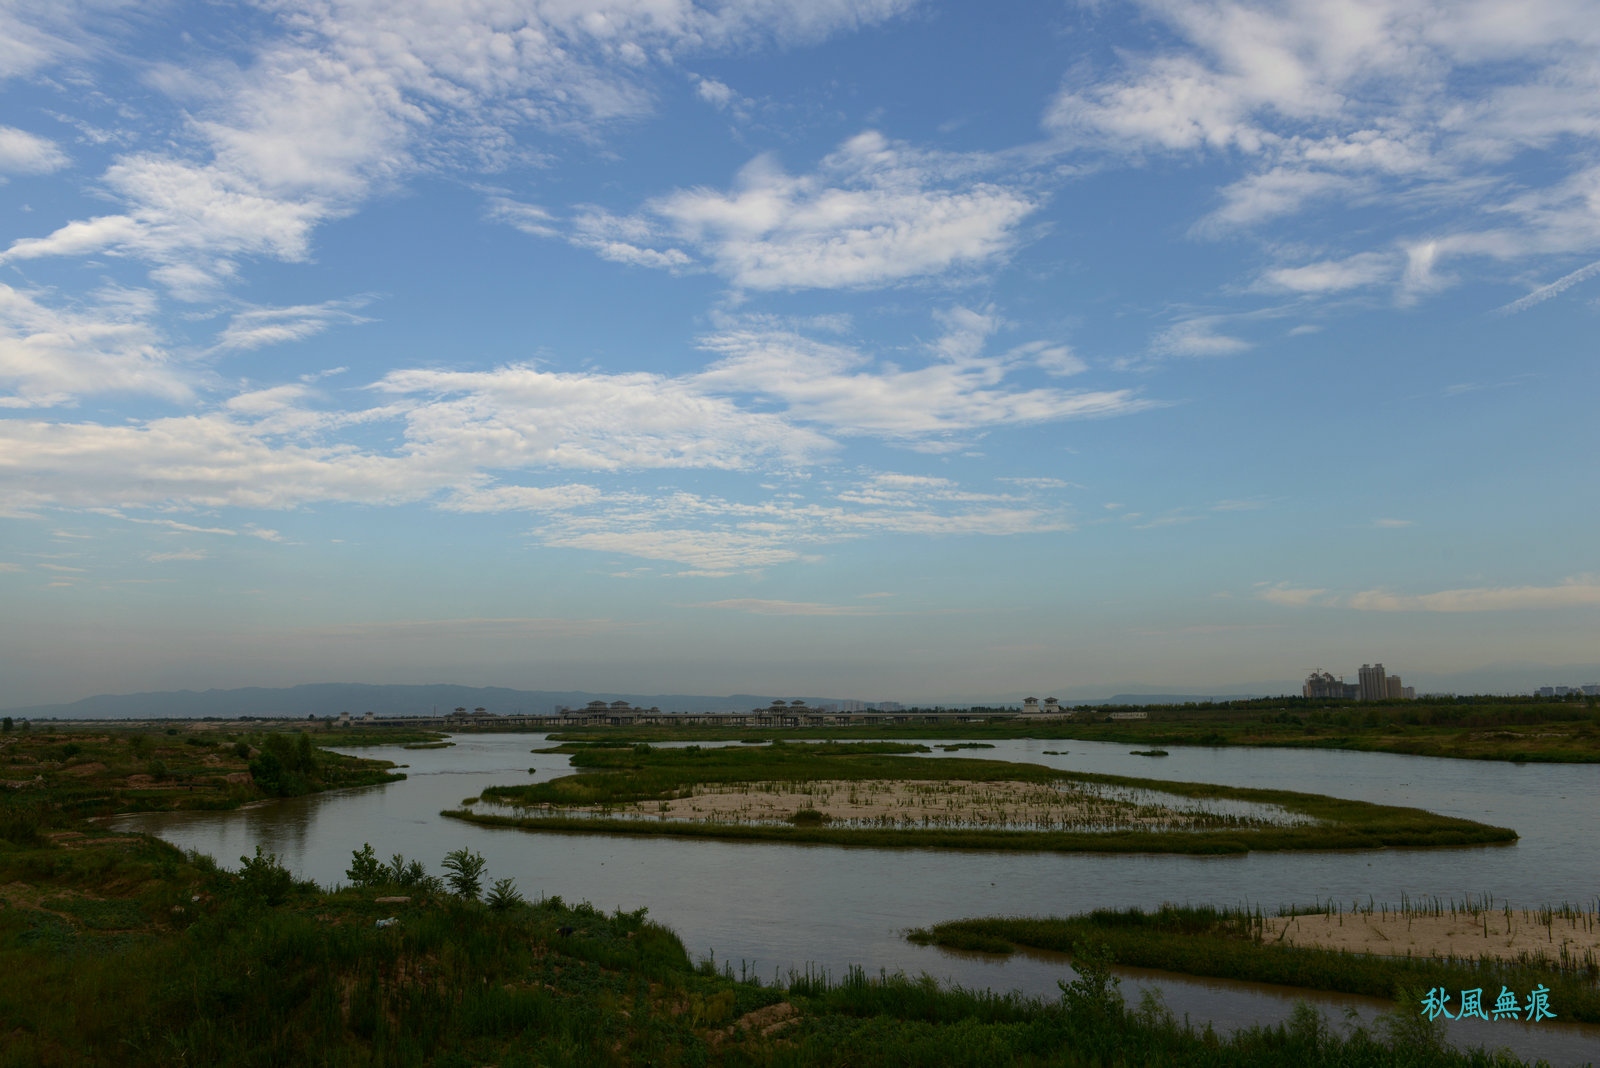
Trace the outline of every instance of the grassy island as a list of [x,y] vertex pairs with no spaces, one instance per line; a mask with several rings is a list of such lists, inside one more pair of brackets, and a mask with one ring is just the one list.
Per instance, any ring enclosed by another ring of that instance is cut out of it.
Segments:
[[1520,912],[1479,905],[1430,901],[1404,904],[1400,909],[1332,905],[1282,909],[1277,917],[1240,909],[1165,906],[1154,912],[1101,910],[1073,917],[966,919],[910,931],[910,941],[960,950],[1005,954],[1028,949],[1073,953],[1080,947],[1097,946],[1116,964],[1386,998],[1442,987],[1451,991],[1483,989],[1491,1006],[1501,986],[1525,994],[1539,984],[1549,988],[1552,1008],[1565,1020],[1600,1024],[1596,939],[1600,913],[1568,906]]
[[713,749],[585,746],[571,753],[578,773],[543,783],[489,788],[481,799],[520,810],[514,813],[476,811],[469,807],[443,813],[451,818],[534,831],[678,836],[878,847],[931,847],[1076,852],[1152,852],[1234,855],[1254,850],[1341,849],[1475,845],[1515,841],[1515,831],[1413,809],[1290,792],[1066,772],[1038,765],[965,758],[926,760],[908,754],[924,747],[880,741]]

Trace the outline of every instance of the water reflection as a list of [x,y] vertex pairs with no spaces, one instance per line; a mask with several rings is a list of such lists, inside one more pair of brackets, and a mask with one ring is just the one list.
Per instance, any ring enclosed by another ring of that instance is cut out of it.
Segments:
[[[1600,854],[1591,845],[1592,799],[1600,795],[1600,765],[1526,766],[1335,751],[1171,748],[1163,761],[1131,756],[1126,745],[1032,740],[997,742],[992,750],[928,753],[927,759],[987,758],[1027,761],[1070,770],[1303,791],[1420,808],[1516,828],[1517,844],[1456,849],[1264,854],[1225,857],[1040,855],[980,851],[888,850],[635,837],[537,834],[444,821],[438,814],[491,786],[541,781],[570,771],[565,755],[529,752],[547,745],[542,735],[460,735],[452,749],[359,751],[409,764],[406,782],[288,800],[228,813],[148,814],[119,820],[232,864],[260,843],[299,875],[326,884],[344,881],[352,851],[369,841],[382,859],[399,852],[437,871],[445,852],[465,846],[484,853],[491,878],[513,877],[526,896],[554,895],[607,908],[643,908],[678,932],[697,957],[711,953],[766,978],[811,964],[841,975],[848,966],[922,973],[970,986],[1012,988],[1052,998],[1070,971],[1062,960],[1018,954],[1002,961],[958,956],[905,942],[904,929],[966,916],[1068,914],[1096,908],[1157,907],[1164,902],[1275,907],[1317,901],[1400,903],[1401,898],[1491,896],[1519,907],[1591,900],[1600,889]],[[1151,976],[1174,1011],[1227,1028],[1284,1018],[1294,996],[1250,985]],[[1567,1065],[1600,1048],[1600,1028],[1472,1022],[1450,1033]],[[1336,1021],[1350,1005],[1369,1018],[1375,1007],[1359,999],[1306,993]]]

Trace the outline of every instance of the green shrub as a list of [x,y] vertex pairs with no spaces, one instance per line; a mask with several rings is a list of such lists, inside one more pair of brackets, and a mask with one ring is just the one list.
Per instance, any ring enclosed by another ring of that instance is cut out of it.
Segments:
[[481,892],[484,872],[487,863],[481,855],[462,848],[446,854],[442,865],[449,873],[446,877],[452,891],[459,896],[475,901]]
[[275,854],[263,854],[262,846],[257,845],[254,858],[241,857],[240,893],[248,900],[274,906],[282,903],[287,897],[294,884],[292,874],[280,864]]
[[506,911],[524,903],[524,899],[517,890],[513,880],[509,878],[502,878],[493,883],[486,898],[488,906],[494,911]]
[[364,843],[362,849],[352,852],[352,864],[345,874],[355,887],[371,887],[381,885],[387,881],[388,872],[385,866],[378,860],[370,843]]

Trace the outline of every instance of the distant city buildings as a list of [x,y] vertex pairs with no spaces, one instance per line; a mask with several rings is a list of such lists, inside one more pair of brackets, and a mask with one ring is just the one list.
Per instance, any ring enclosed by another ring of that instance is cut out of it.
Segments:
[[1302,696],[1311,699],[1358,700],[1365,701],[1404,700],[1414,699],[1416,695],[1414,687],[1404,685],[1400,676],[1387,674],[1382,663],[1362,665],[1358,673],[1358,683],[1350,684],[1328,672],[1318,669],[1309,674],[1302,688]]
[[1356,699],[1358,695],[1358,685],[1345,683],[1341,677],[1337,679],[1329,672],[1318,670],[1312,672],[1307,678],[1302,689],[1303,697],[1313,699],[1333,699],[1337,700]]
[[1593,683],[1575,687],[1563,686],[1541,686],[1535,692],[1538,696],[1547,697],[1552,697],[1576,695],[1600,696],[1600,683]]

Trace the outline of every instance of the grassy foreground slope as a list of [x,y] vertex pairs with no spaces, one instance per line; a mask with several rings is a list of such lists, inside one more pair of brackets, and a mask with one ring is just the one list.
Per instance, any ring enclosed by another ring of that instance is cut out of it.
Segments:
[[97,841],[59,836],[0,843],[0,1068],[91,1065],[388,1066],[658,1066],[1037,1065],[1511,1066],[1511,1056],[1450,1051],[1402,1005],[1381,1033],[1336,1037],[1317,1013],[1303,1007],[1287,1025],[1224,1036],[1180,1024],[1153,1002],[1129,1012],[1102,961],[1089,953],[1059,1000],[944,989],[928,978],[795,975],[765,985],[692,963],[676,936],[638,913],[605,914],[552,899],[529,905],[502,894],[499,908],[431,885],[386,885],[383,875],[360,888],[332,891],[297,882],[259,854],[237,875],[141,836],[104,836]]
[[[640,834],[881,847],[899,846],[1077,852],[1164,852],[1194,854],[1233,854],[1266,850],[1455,846],[1515,841],[1515,831],[1423,811],[1301,793],[1065,772],[1039,765],[966,758],[927,760],[902,754],[911,747],[892,743],[823,743],[752,748],[658,749],[649,746],[580,748],[571,757],[579,773],[542,783],[485,789],[483,799],[525,807],[521,816],[457,809],[443,815],[480,824],[546,832]],[[1177,831],[1012,830],[980,828],[846,827],[624,818],[562,812],[572,806],[605,807],[676,798],[697,785],[710,784],[867,780],[1061,783],[1157,791],[1191,800],[1245,801],[1274,806],[1315,822],[1300,825]]]

